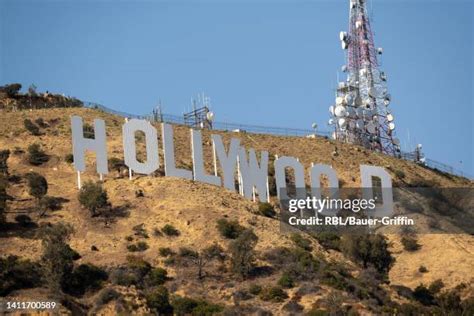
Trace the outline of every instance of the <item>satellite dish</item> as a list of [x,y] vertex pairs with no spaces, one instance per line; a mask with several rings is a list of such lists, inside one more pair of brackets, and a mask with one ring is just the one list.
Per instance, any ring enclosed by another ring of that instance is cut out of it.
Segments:
[[354,101],[355,105],[357,106],[361,106],[363,101],[362,102],[362,98],[359,96],[357,96]]
[[394,119],[393,115],[391,114],[387,114],[387,120],[390,122],[392,122]]
[[342,117],[346,116],[346,110],[344,106],[340,105],[336,106],[336,107],[334,111],[335,116],[338,117]]
[[383,53],[383,49],[384,48],[381,47],[377,48],[377,53],[380,55],[384,54]]
[[380,78],[382,81],[386,81],[387,79],[387,77],[385,73],[384,72],[380,72]]
[[368,91],[369,95],[373,97],[377,97],[378,96],[378,92],[377,88],[373,87],[370,87]]
[[334,123],[334,119],[330,118],[332,119],[329,119],[328,123],[329,125],[333,125]]
[[384,105],[387,106],[391,103],[391,96],[390,94],[386,94],[383,101]]
[[317,129],[318,126],[317,123],[312,123],[312,125],[311,125],[313,129]]
[[392,121],[391,124],[390,122],[388,126],[391,131],[395,129],[395,125]]
[[342,49],[345,50],[348,48],[348,43],[346,41],[342,41],[341,44]]
[[212,112],[207,112],[206,117],[208,121],[213,121],[214,117],[214,113]]
[[342,128],[343,128],[345,127],[347,123],[346,119],[342,118],[341,117],[338,121],[338,125]]
[[420,149],[422,148],[422,144],[417,144],[417,148]]
[[397,146],[401,145],[400,144],[400,140],[397,138],[393,138],[392,140],[393,144],[395,144]]
[[364,121],[362,119],[358,119],[356,122],[356,127],[361,130],[364,128]]
[[359,73],[361,76],[365,76],[367,73],[367,69],[365,68],[361,68],[363,69],[360,69]]
[[363,104],[368,108],[372,107],[373,103],[372,99],[370,98],[365,98]]
[[361,28],[362,26],[362,21],[361,20],[357,20],[355,25],[357,29]]
[[349,93],[350,94],[346,94],[344,97],[346,105],[347,104],[352,104],[354,101],[354,97],[353,95]]
[[329,108],[329,111],[331,115],[334,115],[334,107],[332,104]]
[[344,98],[342,97],[337,97],[336,100],[336,105],[342,105],[344,102]]
[[372,122],[368,122],[366,126],[367,131],[372,134],[374,134],[376,131],[376,127],[374,123]]
[[358,108],[354,111],[356,111],[356,115],[359,117],[363,117],[364,113],[364,112],[362,108]]
[[346,116],[346,108],[341,105],[338,105],[334,110],[334,115],[336,115],[338,117],[342,117]]
[[346,41],[347,37],[347,32],[342,31],[339,33],[339,37],[341,41]]
[[347,72],[347,67],[348,66],[344,65],[341,67],[341,71],[343,72]]
[[356,110],[352,107],[348,107],[346,111],[347,111],[347,116],[351,117],[355,117],[356,115]]

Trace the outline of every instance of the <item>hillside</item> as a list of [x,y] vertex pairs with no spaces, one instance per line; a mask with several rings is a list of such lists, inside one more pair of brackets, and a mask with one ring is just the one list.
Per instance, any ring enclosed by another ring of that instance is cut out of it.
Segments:
[[[100,217],[91,217],[90,212],[79,205],[75,171],[65,158],[71,151],[70,115],[78,115],[91,125],[94,117],[106,120],[108,147],[108,156],[123,159],[121,129],[123,119],[100,111],[80,108],[59,108],[11,112],[0,111],[0,150],[9,149],[11,153],[8,162],[10,177],[15,176],[15,181],[10,181],[7,193],[13,198],[8,203],[7,223],[14,223],[16,215],[27,214],[38,227],[47,223],[67,222],[75,228],[68,245],[82,256],[74,264],[89,263],[108,269],[127,264],[127,256],[131,254],[142,257],[153,266],[166,268],[170,279],[164,284],[172,295],[202,299],[228,308],[238,306],[246,313],[270,311],[274,314],[290,314],[292,301],[298,306],[293,312],[297,314],[316,309],[329,311],[336,301],[363,314],[379,314],[369,300],[362,300],[346,289],[328,285],[328,282],[299,280],[296,286],[285,290],[288,297],[280,300],[265,300],[255,296],[241,300],[237,294],[255,284],[276,284],[281,275],[276,263],[264,254],[279,247],[294,248],[294,243],[289,235],[281,234],[278,219],[261,216],[258,210],[259,205],[223,188],[169,177],[134,175],[133,181],[113,170],[104,179],[103,185],[117,214],[106,221]],[[474,188],[474,183],[464,178],[444,174],[413,163],[322,138],[289,137],[212,131],[221,135],[226,145],[232,137],[238,137],[246,148],[269,151],[271,155],[298,157],[307,169],[311,162],[329,164],[336,170],[342,187],[359,187],[359,164],[380,165],[392,174],[395,186],[433,186],[445,188],[462,187]],[[389,235],[390,251],[396,259],[388,275],[390,283],[380,286],[394,302],[403,303],[408,301],[397,293],[395,286],[403,286],[413,290],[421,283],[427,285],[438,279],[442,280],[448,290],[464,283],[462,294],[466,298],[473,291],[474,237],[469,235],[430,234],[417,236],[420,250],[409,252],[404,250],[397,235]],[[226,264],[214,263],[205,268],[206,277],[198,279],[192,266],[170,264],[165,257],[159,255],[159,249],[169,247],[176,253],[181,246],[199,250],[217,243],[226,249],[232,241],[222,237],[216,227],[216,221],[223,218],[238,221],[240,225],[253,229],[258,238],[256,246],[258,267],[262,267],[262,273],[243,280],[233,277]],[[39,262],[43,250],[41,242],[34,233],[40,229],[10,224],[0,233],[0,254],[13,255]],[[63,198],[61,208],[41,216],[37,210],[36,201],[28,192],[25,175],[32,170],[42,175],[48,180],[48,196]],[[322,247],[316,239],[305,235],[311,243],[311,255],[330,266],[342,264],[352,277],[357,279],[365,273],[361,267],[338,251]],[[174,126],[177,167],[192,168],[189,129],[183,126]],[[143,295],[135,286],[119,286],[107,281],[107,285],[119,292],[135,313],[151,312]],[[77,300],[84,305],[106,314],[115,314],[119,309],[112,301],[100,306],[94,303],[98,294],[92,291]],[[27,147],[37,142],[50,157],[43,165],[33,166],[27,162]],[[26,298],[45,298],[49,295],[44,287],[14,291],[7,296],[8,300]],[[213,171],[210,131],[203,131],[204,152],[207,172]],[[41,135],[34,136],[24,128],[24,120],[42,118],[48,127],[41,128]],[[82,175],[83,183],[89,180],[98,181],[93,162],[94,156],[88,155],[88,171]],[[163,228],[167,223],[179,230],[179,236],[155,235],[154,230]],[[142,252],[129,252],[126,247],[138,241],[146,242],[149,248]],[[139,234],[134,228],[141,224],[149,238]],[[426,266],[427,272],[419,272],[420,266]],[[163,160],[160,142],[160,159]],[[141,189],[143,196],[136,196]]]

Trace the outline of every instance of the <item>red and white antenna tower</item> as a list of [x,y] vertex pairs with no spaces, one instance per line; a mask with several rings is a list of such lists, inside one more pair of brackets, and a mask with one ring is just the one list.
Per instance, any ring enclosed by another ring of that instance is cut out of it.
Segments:
[[342,71],[347,75],[346,81],[339,82],[336,91],[336,104],[329,108],[330,112],[333,117],[329,120],[329,124],[334,126],[333,138],[337,140],[364,146],[373,150],[396,156],[400,155],[400,141],[394,137],[394,118],[389,109],[391,98],[386,86],[386,74],[379,69],[378,56],[383,53],[383,48],[375,48],[369,18],[366,7],[366,0],[350,0],[350,11],[349,32],[340,32],[341,47],[346,51],[347,64],[342,67]]

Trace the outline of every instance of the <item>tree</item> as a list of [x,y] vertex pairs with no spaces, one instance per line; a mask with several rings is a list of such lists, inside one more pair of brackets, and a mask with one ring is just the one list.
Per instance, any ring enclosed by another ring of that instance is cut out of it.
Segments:
[[360,264],[365,268],[371,266],[375,268],[379,273],[386,274],[392,266],[394,259],[391,255],[388,249],[388,244],[384,236],[377,234],[363,234],[359,235],[344,236],[346,237],[342,239],[341,247],[344,254]]
[[32,144],[28,147],[28,162],[32,165],[38,166],[48,161],[49,159],[48,155],[42,150],[39,144],[36,143]]
[[8,176],[9,172],[8,171],[8,166],[7,161],[10,155],[10,151],[8,150],[0,150],[0,174],[5,175],[3,176]]
[[223,261],[225,257],[223,248],[217,244],[214,244],[204,249],[199,252],[194,251],[188,248],[181,248],[179,252],[180,257],[184,260],[189,262],[196,266],[198,271],[197,275],[198,279],[202,279],[204,276],[204,268],[207,264],[216,259]]
[[217,220],[217,228],[221,235],[226,238],[231,239],[236,239],[239,235],[245,228],[239,224],[237,220],[230,221],[224,218]]
[[102,187],[100,183],[96,183],[89,181],[84,183],[79,192],[78,199],[81,205],[86,208],[90,211],[92,216],[98,216],[98,211],[105,208],[109,205],[107,193]]
[[2,91],[6,93],[8,97],[12,97],[16,96],[21,89],[22,87],[22,85],[18,83],[12,83],[14,84],[10,84],[0,87],[0,91]]
[[62,293],[61,287],[64,280],[73,270],[73,262],[76,257],[77,259],[77,253],[69,247],[69,246],[66,242],[73,231],[72,227],[65,224],[59,223],[55,225],[50,225],[42,227],[40,234],[42,240],[43,252],[41,260],[41,264],[43,272],[44,280],[53,295],[60,296]]
[[231,262],[232,270],[241,277],[246,278],[250,273],[254,265],[255,259],[255,251],[254,249],[259,239],[251,229],[246,229],[240,234],[238,238],[231,242],[229,248],[231,255]]
[[163,286],[159,286],[154,290],[150,293],[146,295],[147,305],[159,315],[173,315],[173,308],[169,301],[169,294],[167,288]]
[[48,190],[48,184],[46,179],[41,175],[35,172],[31,172],[26,175],[26,177],[29,188],[29,194],[32,196],[37,199],[38,205],[43,197],[45,196]]

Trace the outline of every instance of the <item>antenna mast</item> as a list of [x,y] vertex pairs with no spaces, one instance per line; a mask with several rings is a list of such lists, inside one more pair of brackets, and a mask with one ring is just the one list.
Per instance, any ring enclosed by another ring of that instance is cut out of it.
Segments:
[[400,141],[394,137],[394,118],[388,107],[391,101],[386,85],[387,78],[384,72],[380,70],[377,56],[383,54],[383,49],[375,47],[365,0],[350,0],[349,32],[340,32],[341,47],[347,52],[346,57],[347,64],[342,67],[342,71],[346,73],[346,81],[339,82],[336,91],[336,104],[329,108],[330,112],[333,117],[329,120],[329,124],[334,126],[333,138],[343,142],[357,144],[376,151],[395,156],[400,156]]

